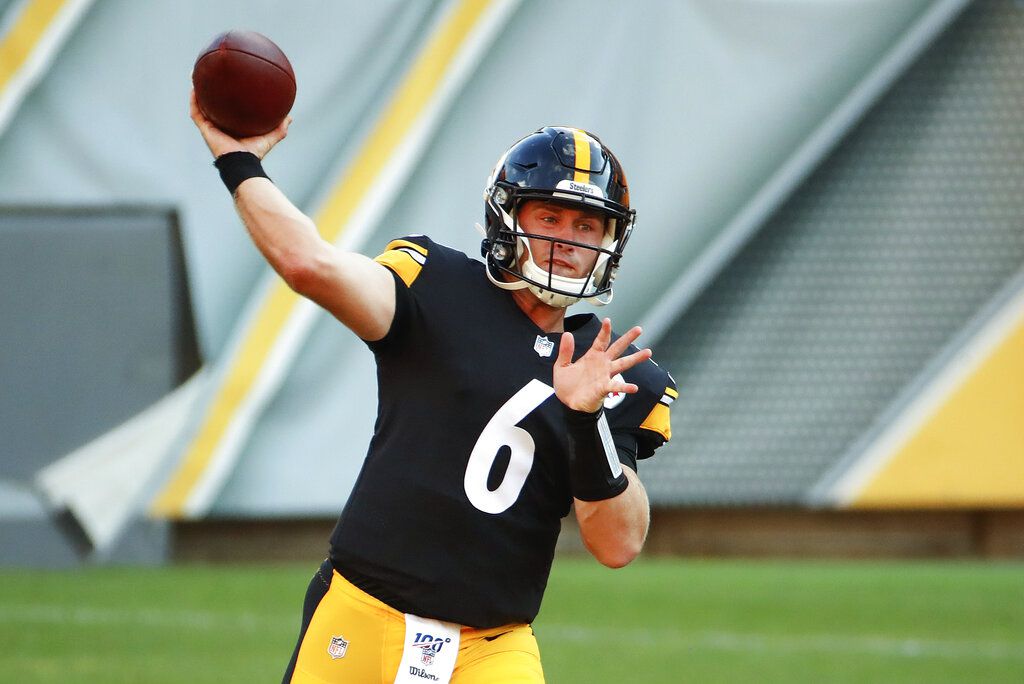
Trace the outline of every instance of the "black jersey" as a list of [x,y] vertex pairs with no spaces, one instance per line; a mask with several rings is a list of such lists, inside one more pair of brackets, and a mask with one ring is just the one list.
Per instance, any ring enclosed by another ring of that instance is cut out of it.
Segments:
[[[376,355],[379,411],[367,458],[331,539],[331,558],[336,568],[354,584],[400,611],[480,628],[532,621],[540,607],[560,526],[571,505],[567,440],[562,407],[550,385],[561,334],[544,333],[522,312],[508,293],[489,283],[482,263],[419,235],[393,241],[377,260],[391,269],[396,281],[396,313],[391,329],[382,340],[368,344]],[[638,394],[609,396],[605,403],[607,420],[616,442],[630,443],[642,459],[670,438],[669,407],[677,392],[669,374],[649,360],[623,373],[626,380],[639,386]],[[587,352],[601,325],[592,313],[568,317],[564,327],[574,334],[577,356]],[[625,463],[637,467],[629,448],[619,450]]]

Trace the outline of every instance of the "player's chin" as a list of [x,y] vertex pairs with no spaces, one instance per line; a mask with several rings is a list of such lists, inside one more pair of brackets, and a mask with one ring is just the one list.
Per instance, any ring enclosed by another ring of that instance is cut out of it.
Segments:
[[550,269],[553,275],[566,278],[577,279],[585,277],[585,275],[581,274],[581,270],[575,267],[556,263],[549,267],[545,266],[545,270]]

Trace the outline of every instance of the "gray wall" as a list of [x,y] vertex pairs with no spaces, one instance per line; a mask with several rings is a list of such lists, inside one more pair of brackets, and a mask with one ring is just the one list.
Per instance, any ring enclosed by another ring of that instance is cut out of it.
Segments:
[[165,395],[199,367],[195,337],[176,215],[170,210],[150,209],[93,210],[14,209],[0,207],[0,349],[0,379],[4,388],[0,395],[0,478],[28,480],[40,468],[87,441],[116,426]]

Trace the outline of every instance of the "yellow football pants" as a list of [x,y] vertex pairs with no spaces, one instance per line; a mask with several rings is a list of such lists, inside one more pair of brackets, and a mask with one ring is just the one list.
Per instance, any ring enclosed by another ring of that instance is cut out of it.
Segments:
[[[405,616],[401,613],[357,588],[335,571],[331,570],[324,595],[317,604],[299,645],[290,679],[291,684],[355,683],[360,684],[393,684],[402,658],[405,635]],[[452,684],[543,684],[544,680],[537,643],[531,626],[522,624],[488,629],[462,628]],[[321,569],[321,581],[326,571]]]

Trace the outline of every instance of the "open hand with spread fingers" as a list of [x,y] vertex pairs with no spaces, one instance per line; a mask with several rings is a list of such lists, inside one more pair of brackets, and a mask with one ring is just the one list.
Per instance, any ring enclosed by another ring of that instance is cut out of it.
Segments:
[[572,334],[567,332],[562,335],[558,354],[553,371],[553,382],[557,398],[570,409],[593,413],[600,409],[607,394],[614,392],[637,393],[637,385],[614,379],[615,376],[651,358],[651,349],[642,349],[626,356],[621,356],[641,334],[641,327],[635,326],[611,344],[611,319],[605,318],[602,322],[602,326],[591,347],[583,356],[573,362],[574,340]]

